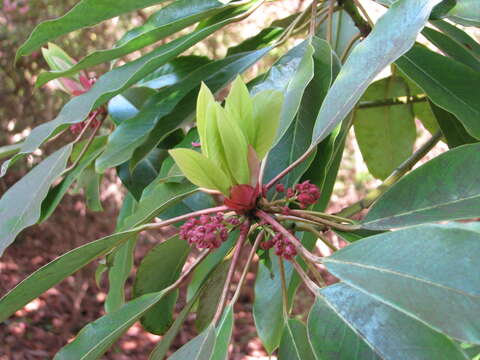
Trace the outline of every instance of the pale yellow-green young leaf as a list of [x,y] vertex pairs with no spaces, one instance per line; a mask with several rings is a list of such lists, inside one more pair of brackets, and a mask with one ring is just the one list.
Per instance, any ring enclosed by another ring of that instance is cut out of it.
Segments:
[[196,119],[197,127],[200,139],[202,153],[208,156],[208,150],[206,134],[207,124],[207,120],[208,116],[207,111],[210,104],[215,103],[214,96],[206,85],[202,81],[201,85],[197,100],[196,111]]
[[238,125],[221,106],[217,103],[216,110],[216,116],[217,124],[225,155],[229,170],[238,184],[250,184],[250,174],[248,162],[248,143],[243,133]]
[[217,114],[216,109],[219,104],[215,102],[211,102],[207,108],[206,113],[205,138],[205,150],[208,155],[205,155],[227,175],[232,183],[235,182],[231,173],[230,173],[220,135],[216,118]]
[[225,173],[216,166],[212,161],[196,151],[189,149],[180,149],[182,148],[169,150],[169,152],[183,173],[189,181],[198,186],[209,189],[218,190],[228,196],[229,194],[229,190],[232,185]]
[[234,121],[235,120],[247,139],[248,143],[254,142],[256,129],[253,120],[253,103],[248,90],[240,75],[238,75],[233,84],[225,103],[225,108]]
[[284,98],[282,93],[278,91],[268,90],[260,92],[253,97],[254,121],[256,128],[256,134],[255,139],[252,145],[257,153],[259,160],[263,158],[269,150],[275,138],[279,124],[281,110]]
[[62,49],[58,46],[52,43],[48,43],[48,48],[42,48],[42,54],[45,60],[50,67],[54,71],[63,71],[68,69],[74,65],[77,62],[72,58]]

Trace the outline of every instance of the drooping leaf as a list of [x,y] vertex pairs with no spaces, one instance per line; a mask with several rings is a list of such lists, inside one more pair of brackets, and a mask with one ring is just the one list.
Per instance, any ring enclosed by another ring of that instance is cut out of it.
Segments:
[[212,322],[219,303],[231,261],[225,260],[218,265],[210,274],[206,280],[199,298],[196,314],[195,327],[200,332],[202,331]]
[[226,174],[220,169],[208,158],[200,154],[193,150],[187,149],[175,149],[168,151],[173,158],[184,174],[191,182],[197,186],[221,191],[223,194],[228,195],[231,184]]
[[[41,215],[38,221],[41,222],[45,221],[54,211],[70,187],[86,169],[100,154],[103,150],[105,146],[107,138],[105,136],[101,136],[94,139],[92,143],[88,148],[78,165],[67,174],[61,182],[50,190],[41,205]],[[86,145],[86,141],[82,141],[73,148],[72,155],[72,160],[74,160],[76,152],[80,151]]]
[[[187,242],[175,236],[164,242],[157,245],[145,256],[137,270],[136,276],[133,288],[133,297],[136,298],[149,293],[162,291],[178,279],[190,250]],[[165,333],[168,329],[173,321],[172,317],[174,308],[178,295],[178,290],[166,295],[146,313],[141,320],[142,326],[149,332],[160,335]]]
[[468,132],[476,138],[480,138],[480,124],[477,119],[480,115],[480,105],[476,96],[475,91],[480,85],[480,73],[455,60],[436,53],[422,46],[417,44],[406,54],[395,62],[401,71],[424,90],[433,103],[446,110],[454,114],[462,123]]
[[215,344],[216,336],[215,332],[215,328],[212,324],[203,331],[203,332],[193,339],[184,345],[172,355],[170,356],[169,360],[183,360],[187,359],[192,360],[210,360]]
[[437,122],[445,138],[447,143],[450,148],[454,148],[462,145],[467,144],[478,142],[478,140],[469,135],[463,126],[454,115],[430,102],[430,106]]
[[216,338],[215,345],[212,356],[209,360],[223,360],[227,359],[228,355],[228,349],[232,335],[234,320],[233,308],[231,304],[225,308],[223,316],[216,330]]
[[461,146],[444,153],[411,172],[388,190],[380,198],[373,206],[363,221],[363,227],[367,229],[380,230],[438,221],[468,218],[475,218],[480,216],[480,183],[479,179],[480,159],[478,155],[480,148],[480,144],[474,144]]
[[156,91],[150,88],[142,86],[137,87],[132,87],[124,91],[123,93],[116,96],[111,99],[108,104],[108,112],[113,121],[117,125],[128,119],[133,117],[138,114],[139,110],[146,102],[150,97],[157,93]]
[[8,157],[17,153],[21,147],[22,146],[22,142],[18,143],[9,145],[1,146],[0,149],[0,159],[2,159]]
[[35,28],[26,41],[18,50],[16,56],[16,60],[20,57],[31,53],[42,45],[60,36],[82,28],[92,26],[98,23],[125,13],[150,6],[163,1],[161,0],[142,0],[133,2],[129,0],[111,1],[113,0],[103,0],[99,1],[93,0],[81,0],[76,6],[63,16],[56,19],[46,21],[40,24]]
[[[121,245],[107,256],[106,262],[107,266],[109,287],[104,306],[107,313],[117,310],[125,303],[125,284],[130,274],[133,267],[134,257],[134,253],[138,236],[134,236]],[[117,218],[116,231],[120,231],[125,228],[125,219],[134,213],[137,205],[137,202],[131,194],[127,193],[124,198],[120,212]]]
[[[354,121],[355,136],[365,162],[371,174],[375,177],[383,180],[412,154],[416,136],[416,127],[414,121],[414,116],[411,104],[402,105],[384,106],[365,109],[355,109]],[[408,92],[407,85],[400,77],[389,77],[373,83],[367,90],[362,98],[365,101],[378,101],[405,96]]]
[[471,68],[476,71],[480,71],[480,59],[470,50],[461,43],[458,42],[454,39],[442,33],[431,28],[426,27],[422,32],[425,37],[445,54]]
[[344,65],[321,107],[316,123],[312,139],[312,145],[316,145],[330,134],[333,129],[348,115],[372,80],[388,65],[396,60],[411,48],[418,34],[424,26],[434,6],[442,0],[433,0],[420,2],[405,0],[397,0],[377,22],[369,36],[354,48]]
[[229,93],[225,101],[225,109],[232,120],[236,122],[237,126],[241,129],[249,145],[250,144],[254,144],[256,135],[256,123],[254,122],[253,111],[253,103],[248,90],[245,84],[240,76],[238,76],[233,82]]
[[478,57],[480,56],[480,44],[468,34],[457,27],[453,25],[448,22],[441,20],[431,22],[434,26],[447,35],[472,52]]
[[480,325],[473,315],[480,312],[480,279],[477,275],[477,266],[476,255],[480,250],[480,233],[441,225],[423,225],[369,237],[356,242],[325,259],[324,263],[330,272],[352,286],[401,311],[407,315],[422,322],[454,339],[472,343],[480,343]]
[[48,157],[36,166],[26,175],[7,190],[0,199],[0,257],[4,251],[14,240],[19,233],[25,228],[34,224],[40,219],[42,202],[45,199],[52,184],[61,174],[65,169],[69,157],[72,150],[72,144],[68,144]]
[[272,45],[275,40],[280,37],[280,36],[284,31],[283,27],[271,26],[262,29],[259,33],[252,37],[245,40],[241,43],[235,46],[229,48],[227,52],[227,56],[228,56],[256,49],[259,49],[266,46]]
[[141,297],[135,299],[127,303],[117,310],[107,314],[92,322],[83,327],[74,340],[62,348],[55,356],[53,360],[68,360],[72,359],[87,360],[92,360],[97,359],[107,351],[120,336],[124,333],[143,315],[163,298],[168,292],[162,291],[147,294]]
[[[148,54],[108,72],[99,78],[89,91],[79,96],[72,98],[62,109],[56,118],[33,129],[23,144],[19,152],[2,165],[1,175],[3,175],[11,164],[23,155],[34,151],[49,137],[56,131],[64,128],[69,124],[79,123],[87,117],[91,110],[101,105],[126,89],[160,66],[164,64],[195,44],[234,20],[234,17],[225,19],[164,44]],[[105,167],[97,166],[97,170],[105,170]],[[113,165],[122,164],[122,160]]]
[[89,210],[95,212],[99,212],[103,211],[103,208],[100,197],[100,188],[101,182],[103,175],[95,172],[94,164],[92,163],[81,173],[77,181],[77,186],[79,189],[83,189],[86,205]]
[[117,246],[121,244],[139,233],[140,229],[135,228],[130,230],[114,234],[92,242],[72,250],[50,262],[30,275],[4,296],[0,300],[0,323],[6,319],[16,311],[41,294],[98,257],[104,255]]
[[346,284],[340,283],[328,287],[321,290],[315,304],[310,312],[308,322],[308,332],[310,341],[318,359],[327,360],[360,360],[388,359],[397,360],[410,359],[414,360],[433,359],[450,359],[463,360],[467,359],[462,352],[452,340],[389,306]]
[[63,71],[58,71],[44,72],[39,75],[37,82],[37,87],[57,78],[70,76],[81,70],[86,69],[99,64],[113,60],[143,48],[179,31],[201,20],[217,14],[223,10],[233,6],[224,4],[216,0],[202,0],[194,2],[187,0],[180,0],[169,4],[150,16],[148,20],[141,26],[133,29],[126,33],[114,48],[94,51],[85,57],[73,66]]
[[475,0],[457,0],[457,4],[453,9],[449,11],[448,16],[449,19],[457,23],[461,24],[465,26],[480,26],[480,3]]
[[289,319],[285,325],[278,353],[278,360],[316,360],[315,356],[308,338],[306,326],[301,321],[293,319]]

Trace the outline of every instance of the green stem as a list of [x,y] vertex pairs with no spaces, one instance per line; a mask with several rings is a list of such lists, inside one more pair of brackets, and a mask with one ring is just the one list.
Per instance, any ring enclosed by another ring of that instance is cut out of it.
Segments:
[[325,226],[344,231],[354,231],[359,229],[360,227],[359,225],[351,224],[342,224],[322,218],[313,215],[302,213],[301,211],[297,210],[290,210],[290,213],[295,216],[312,221]]
[[325,238],[325,236],[312,226],[306,225],[303,225],[299,226],[299,229],[307,231],[312,233],[326,245],[334,252],[335,252],[338,250],[329,240]]
[[338,0],[339,3],[343,8],[351,17],[355,25],[359,30],[363,37],[368,36],[372,29],[371,25],[362,17],[355,4],[353,0]]
[[396,169],[392,173],[380,186],[367,194],[363,199],[352,205],[345,208],[335,215],[345,217],[351,217],[364,209],[368,208],[386,191],[399,180],[419,161],[440,141],[443,135],[440,131],[436,133],[404,162]]
[[323,218],[339,222],[343,222],[351,224],[355,224],[356,223],[352,219],[346,218],[331,214],[320,212],[308,210],[297,210],[295,211],[313,215],[317,217]]
[[318,291],[320,290],[320,287],[311,280],[302,268],[295,259],[294,260],[293,258],[292,263],[295,269],[307,287],[315,296],[318,295]]
[[280,273],[282,292],[282,301],[284,317],[287,318],[289,313],[288,309],[289,309],[288,299],[288,295],[286,279],[284,263],[283,264],[283,259],[281,256],[277,256],[278,260]]

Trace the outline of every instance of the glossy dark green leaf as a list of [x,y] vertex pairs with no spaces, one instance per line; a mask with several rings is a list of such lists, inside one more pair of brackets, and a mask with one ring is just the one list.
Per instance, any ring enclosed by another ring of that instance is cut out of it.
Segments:
[[47,82],[60,77],[68,77],[75,74],[83,69],[87,69],[99,64],[113,60],[143,48],[179,31],[201,20],[214,15],[231,6],[222,3],[216,0],[201,0],[193,2],[189,0],[177,0],[164,7],[150,16],[144,24],[129,31],[122,37],[115,47],[110,49],[98,50],[86,56],[73,66],[64,71],[56,71],[44,72],[39,75],[37,82],[37,86],[41,86]]
[[480,313],[480,278],[478,274],[477,254],[480,250],[480,235],[478,231],[463,230],[458,226],[423,225],[386,233],[359,240],[323,260],[330,272],[352,286],[401,311],[407,315],[422,322],[452,338],[466,342],[480,344],[480,324],[473,314]]
[[387,305],[344,283],[340,283],[328,287],[321,290],[315,304],[311,310],[308,321],[308,330],[310,341],[318,359],[327,360],[372,360],[377,359],[400,360],[406,359],[419,360],[431,359],[454,360],[466,360],[467,358],[452,340]]
[[100,197],[100,187],[103,176],[95,172],[94,164],[92,162],[80,175],[77,181],[77,187],[84,190],[83,191],[87,208],[91,211],[95,212],[99,212],[103,211],[103,208]]
[[107,314],[92,322],[83,327],[74,340],[62,348],[55,356],[53,360],[69,360],[73,359],[84,360],[92,360],[97,359],[107,351],[120,336],[124,333],[143,315],[163,298],[167,293],[162,291],[144,295],[127,303],[117,310]]
[[439,20],[430,22],[441,31],[475,54],[478,57],[480,57],[480,44],[468,34],[462,30],[446,21]]
[[48,157],[36,166],[26,175],[7,190],[0,199],[0,257],[6,248],[13,242],[16,237],[23,229],[36,223],[41,217],[41,209],[42,203],[47,196],[49,189],[52,184],[61,174],[64,171],[72,149],[72,144],[68,144]]
[[117,173],[123,184],[134,197],[138,200],[140,199],[143,191],[150,183],[156,179],[162,163],[168,155],[167,151],[156,148],[151,151],[151,153],[136,166],[134,170],[131,170],[128,162],[122,164],[117,167]]
[[314,354],[307,334],[307,330],[305,326],[300,320],[290,319],[286,322],[278,353],[278,360],[317,360]]
[[150,151],[164,138],[181,124],[187,116],[194,112],[198,87],[201,81],[205,81],[208,86],[215,92],[222,88],[238,74],[242,72],[262,58],[270,49],[266,48],[249,53],[237,55],[207,64],[193,72],[182,81],[169,88],[165,88],[149,100],[137,115],[120,124],[110,136],[109,143],[105,152],[97,161],[97,169],[100,173],[109,167],[118,165],[130,159],[138,147],[145,143],[149,144],[142,153]]
[[137,115],[140,109],[150,97],[157,93],[154,89],[143,86],[132,87],[124,91],[123,93],[116,96],[111,99],[108,104],[108,113],[116,125],[118,125],[122,122]]
[[195,325],[196,329],[200,332],[204,330],[212,321],[216,312],[221,296],[231,261],[227,260],[219,264],[210,274],[206,280],[201,293],[197,307]]
[[[111,312],[120,308],[125,302],[125,284],[130,274],[133,267],[135,246],[136,246],[138,236],[134,236],[126,242],[119,246],[107,256],[106,262],[108,271],[108,280],[109,284],[108,291],[105,301],[104,307],[106,312]],[[127,217],[134,213],[137,203],[133,196],[127,192],[123,201],[122,207],[117,218],[116,231],[120,231],[124,229],[125,221]]]
[[[70,187],[79,177],[103,150],[105,146],[107,138],[104,136],[96,138],[88,148],[78,165],[67,174],[61,182],[50,190],[42,203],[41,215],[38,221],[41,222],[45,221],[54,211]],[[72,160],[73,160],[75,153],[81,150],[85,145],[85,140],[76,145],[72,152]]]
[[312,139],[312,145],[316,145],[330,134],[333,130],[351,111],[370,83],[384,68],[397,59],[411,48],[418,34],[424,26],[433,8],[440,0],[421,1],[397,0],[377,22],[373,30],[368,37],[355,47],[342,68],[339,75],[327,95],[318,115]]
[[26,41],[18,50],[16,56],[16,60],[20,57],[31,53],[42,45],[60,36],[82,28],[92,26],[98,23],[125,13],[150,6],[163,1],[161,0],[142,0],[138,1],[122,0],[82,0],[72,9],[64,15],[56,19],[45,21],[37,26]]
[[[148,54],[108,72],[99,78],[93,86],[90,91],[71,99],[62,109],[56,118],[33,129],[16,155],[2,165],[2,171],[0,175],[3,175],[11,164],[23,155],[34,151],[49,137],[56,131],[63,128],[67,125],[81,122],[86,118],[92,109],[97,107],[122,92],[159,67],[172,59],[195,44],[234,20],[236,18],[227,18],[169,42],[157,48]],[[107,168],[97,164],[97,171],[101,173]],[[123,158],[110,166],[118,165],[127,159]],[[98,160],[106,158],[102,156]]]
[[230,305],[225,308],[223,316],[216,330],[216,340],[215,345],[212,356],[210,360],[226,360],[228,357],[228,349],[232,335],[234,322],[234,315],[232,305]]
[[210,360],[215,344],[216,336],[215,331],[215,327],[211,325],[196,337],[187,343],[169,357],[169,360]]
[[449,19],[457,23],[461,24],[465,26],[480,26],[480,3],[475,0],[457,0],[457,4],[453,9],[449,11],[448,16]]
[[117,233],[89,243],[68,252],[42,267],[33,273],[20,283],[2,298],[0,300],[0,323],[6,319],[16,311],[41,294],[98,257],[104,255],[117,246],[137,235],[141,229],[136,228],[123,232]]
[[[140,297],[145,294],[161,291],[176,281],[181,272],[187,257],[190,251],[190,248],[187,242],[176,237],[173,237],[166,241],[157,245],[145,256],[137,270],[136,276],[133,288],[133,298]],[[160,335],[165,333],[173,321],[172,317],[174,308],[178,295],[178,290],[167,295],[149,310],[141,319],[142,326],[149,332]]]
[[467,144],[478,142],[478,140],[469,135],[463,126],[455,116],[447,111],[439,107],[432,103],[430,103],[431,109],[449,147],[454,148],[462,145]]
[[480,71],[480,59],[471,51],[461,43],[458,42],[454,39],[442,33],[431,28],[426,27],[421,33],[433,44],[445,54],[471,68],[476,71]]
[[404,177],[384,194],[380,198],[373,206],[363,221],[363,227],[367,229],[380,230],[438,221],[480,217],[480,159],[478,155],[480,150],[480,144],[474,144],[461,146],[442,154],[413,171]]
[[425,91],[433,103],[454,114],[462,123],[470,134],[476,138],[480,138],[480,123],[477,118],[480,116],[480,104],[476,95],[475,91],[480,85],[480,73],[455,60],[436,53],[418,44],[396,62],[401,71]]
[[[312,131],[315,123],[316,116],[323,100],[339,69],[339,62],[336,56],[332,51],[329,45],[323,40],[315,37],[311,39],[311,46],[314,50],[313,57],[314,75],[304,92],[299,94],[302,96],[298,113],[294,116],[294,120],[288,129],[275,147],[270,151],[265,172],[265,177],[267,181],[271,179],[293,162],[299,157],[309,148]],[[298,166],[280,181],[288,187],[292,185],[299,180],[313,159],[313,155],[309,160]]]
[[[402,163],[412,154],[416,136],[416,129],[412,105],[403,105],[385,106],[362,109],[356,109],[354,115],[354,122],[355,136],[365,162],[370,172],[374,177],[384,180]],[[362,98],[365,101],[378,101],[405,96],[408,92],[407,84],[400,77],[389,77],[371,84]]]

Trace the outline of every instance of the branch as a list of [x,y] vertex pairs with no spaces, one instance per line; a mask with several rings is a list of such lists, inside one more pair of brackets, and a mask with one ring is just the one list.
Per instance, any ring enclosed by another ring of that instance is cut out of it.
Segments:
[[368,36],[372,29],[371,25],[362,17],[355,4],[353,0],[338,0],[338,2],[349,15],[352,19],[355,25],[359,30],[363,37]]
[[396,169],[392,173],[380,186],[367,194],[363,199],[352,205],[343,209],[339,213],[335,214],[342,217],[350,217],[369,207],[385,192],[401,178],[419,161],[440,141],[443,135],[440,131],[436,133],[404,162]]

